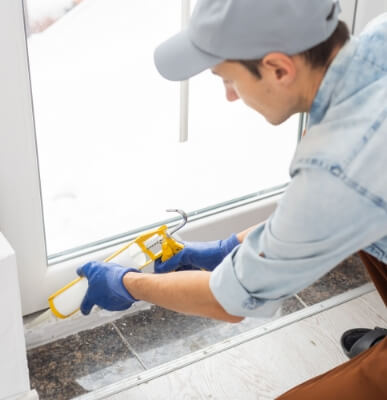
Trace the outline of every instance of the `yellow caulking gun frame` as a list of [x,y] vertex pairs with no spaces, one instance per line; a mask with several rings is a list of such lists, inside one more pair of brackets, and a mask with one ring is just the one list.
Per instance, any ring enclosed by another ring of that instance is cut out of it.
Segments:
[[[105,259],[104,262],[108,262],[135,244],[139,246],[143,253],[147,255],[149,259],[142,265],[137,268],[141,270],[160,257],[163,263],[172,257],[184,248],[184,245],[176,241],[172,236],[186,224],[188,219],[187,215],[183,210],[177,209],[168,209],[167,212],[177,212],[182,216],[183,220],[179,225],[169,232],[167,225],[163,225],[157,228],[144,233],[121,248]],[[62,293],[83,279],[86,279],[83,277],[78,277],[50,296],[48,299],[49,306],[53,314],[57,317],[61,319],[69,317],[79,311],[79,308],[67,315],[64,315],[58,311],[55,305],[55,298]],[[147,247],[145,242],[155,236],[160,238]],[[157,244],[161,244],[161,250],[155,253],[150,249]]]

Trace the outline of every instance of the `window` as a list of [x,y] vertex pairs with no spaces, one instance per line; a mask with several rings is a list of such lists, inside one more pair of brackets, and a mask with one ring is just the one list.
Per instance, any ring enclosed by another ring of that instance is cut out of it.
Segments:
[[[155,0],[113,0],[107,1],[83,1],[48,26],[46,14],[55,15],[55,10],[41,9],[42,15],[31,21],[28,45],[41,181],[48,256],[51,260],[57,255],[161,222],[166,218],[165,208],[179,207],[190,213],[284,183],[288,180],[287,169],[297,141],[298,116],[278,128],[271,127],[257,113],[246,109],[242,104],[226,104],[220,80],[207,73],[191,81],[188,102],[188,141],[179,142],[179,83],[165,81],[157,72],[153,64],[153,51],[160,41],[178,31],[181,21],[181,0],[168,0],[161,3]],[[50,2],[50,8],[57,4],[56,15],[70,1],[56,0]],[[31,9],[43,0],[28,0]]]
[[[145,228],[172,220],[164,209],[174,207],[185,209],[195,219],[242,203],[256,201],[262,193],[283,187],[288,179],[288,166],[294,151],[300,130],[299,117],[294,117],[281,126],[273,128],[261,117],[241,104],[225,102],[221,80],[205,72],[186,83],[168,82],[159,76],[153,65],[153,50],[156,45],[179,29],[190,1],[170,0],[112,0],[108,2],[101,0],[26,0],[28,28],[25,33],[22,0],[4,0],[0,5],[0,37],[7,38],[0,43],[5,62],[0,67],[0,105],[1,112],[0,177],[0,228],[7,236],[17,253],[25,314],[44,308],[48,295],[74,277],[75,265],[110,252],[109,245],[124,241]],[[188,140],[181,142],[181,132],[188,129]]]

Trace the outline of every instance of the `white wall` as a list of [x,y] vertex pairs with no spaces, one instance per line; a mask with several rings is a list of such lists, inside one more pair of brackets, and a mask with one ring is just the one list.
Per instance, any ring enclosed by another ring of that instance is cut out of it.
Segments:
[[0,399],[3,399],[20,395],[29,391],[30,387],[23,327],[16,260],[14,252],[2,233],[0,233],[0,303],[2,307],[0,318]]

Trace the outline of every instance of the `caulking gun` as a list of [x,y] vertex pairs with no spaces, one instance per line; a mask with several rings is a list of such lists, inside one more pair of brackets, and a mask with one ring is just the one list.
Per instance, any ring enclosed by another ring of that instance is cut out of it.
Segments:
[[[169,231],[167,225],[163,225],[140,235],[104,260],[105,263],[113,260],[124,267],[134,267],[141,270],[160,257],[163,263],[172,257],[185,247],[171,236],[185,225],[187,221],[187,216],[184,211],[177,209],[169,209],[166,211],[177,212],[183,217],[183,221],[176,227]],[[88,280],[82,276],[74,280],[50,296],[48,300],[50,309],[55,316],[62,319],[69,317],[79,311],[80,305],[88,288]]]

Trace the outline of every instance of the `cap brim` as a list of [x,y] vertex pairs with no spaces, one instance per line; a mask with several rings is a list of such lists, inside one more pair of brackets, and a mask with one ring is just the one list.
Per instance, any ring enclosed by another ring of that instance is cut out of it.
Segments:
[[160,74],[168,80],[177,81],[185,80],[197,74],[222,62],[222,58],[210,54],[202,51],[192,43],[189,37],[187,29],[175,35],[157,47],[154,53],[154,62]]

